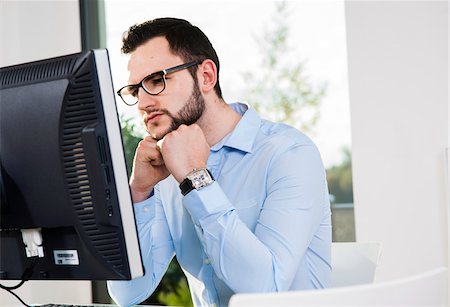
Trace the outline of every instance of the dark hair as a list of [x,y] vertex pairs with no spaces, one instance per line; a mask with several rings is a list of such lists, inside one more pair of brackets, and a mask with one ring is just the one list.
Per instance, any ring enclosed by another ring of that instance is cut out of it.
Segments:
[[[223,98],[219,82],[219,71],[220,67],[218,57],[211,43],[207,37],[198,27],[194,26],[186,20],[174,18],[159,18],[131,26],[124,34],[122,39],[123,45],[121,51],[126,54],[131,52],[152,38],[161,36],[166,38],[169,44],[170,50],[176,55],[180,56],[183,60],[187,62],[211,59],[215,64],[217,68],[217,81],[214,89],[219,98]],[[188,69],[194,79],[196,80],[197,65]]]

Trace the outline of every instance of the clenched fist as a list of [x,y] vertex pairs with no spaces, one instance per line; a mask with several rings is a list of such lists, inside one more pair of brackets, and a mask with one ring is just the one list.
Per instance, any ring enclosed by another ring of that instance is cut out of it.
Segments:
[[160,181],[168,177],[170,173],[166,167],[163,158],[159,149],[156,145],[156,141],[151,136],[147,136],[141,141],[140,141],[137,147],[133,163],[133,169],[130,180],[130,185],[133,201],[135,203],[147,199],[155,185]]
[[196,124],[189,125],[191,126],[182,125],[176,130],[169,133],[164,137],[164,141],[161,147],[161,152],[166,168],[174,177],[177,181],[181,183],[186,175],[195,168],[205,168],[210,152],[210,147],[207,142],[204,134],[201,128]]

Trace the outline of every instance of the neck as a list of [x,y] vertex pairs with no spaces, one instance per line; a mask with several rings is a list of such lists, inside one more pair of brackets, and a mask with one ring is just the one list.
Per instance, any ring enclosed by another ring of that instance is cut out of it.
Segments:
[[208,102],[203,115],[197,123],[202,129],[205,135],[207,141],[210,146],[211,147],[216,144],[221,140],[234,129],[237,124],[242,117],[236,112],[224,101],[221,99],[217,98],[209,103]]

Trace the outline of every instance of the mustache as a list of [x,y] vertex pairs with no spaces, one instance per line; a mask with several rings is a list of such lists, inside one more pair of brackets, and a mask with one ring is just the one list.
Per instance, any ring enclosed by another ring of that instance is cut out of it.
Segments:
[[[157,140],[161,140],[166,134],[177,129],[182,123],[183,125],[183,120],[173,115],[166,109],[158,109],[154,108],[156,109],[146,109],[145,112],[143,119],[145,126],[146,131],[151,135],[153,139]],[[155,113],[159,113],[167,115],[171,120],[171,122],[170,126],[163,136],[159,138],[150,131],[147,129],[147,125],[149,118],[150,115]]]

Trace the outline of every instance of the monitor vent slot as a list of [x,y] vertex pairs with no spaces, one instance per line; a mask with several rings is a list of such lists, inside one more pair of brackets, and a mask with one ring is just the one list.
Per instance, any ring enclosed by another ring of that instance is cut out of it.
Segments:
[[63,161],[66,174],[66,178],[72,203],[79,221],[80,229],[84,234],[100,256],[104,259],[117,271],[121,272],[124,267],[123,261],[124,257],[118,249],[120,237],[116,232],[107,227],[103,227],[97,223],[94,207],[94,200],[91,191],[90,181],[82,139],[82,132],[83,128],[97,122],[97,110],[93,96],[95,92],[90,74],[79,72],[73,81],[69,89],[67,103],[64,110],[63,127],[63,138],[62,147],[64,159]]
[[16,69],[9,69],[7,67],[0,70],[0,86],[5,87],[28,83],[37,80],[53,79],[54,78],[69,74],[74,68],[76,64],[76,57],[62,57],[61,59],[55,62],[51,62],[43,61],[31,64],[22,64],[18,71],[16,66],[12,66]]

